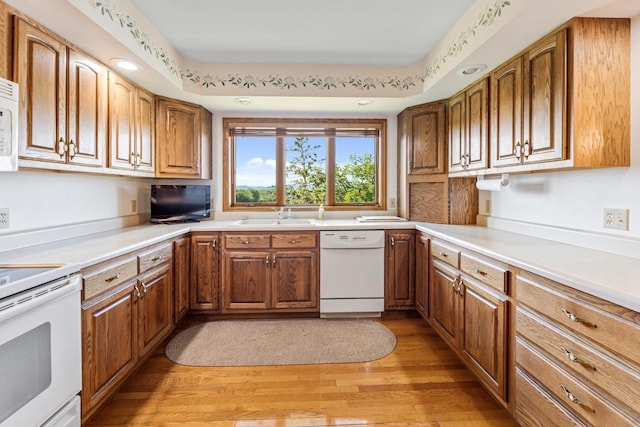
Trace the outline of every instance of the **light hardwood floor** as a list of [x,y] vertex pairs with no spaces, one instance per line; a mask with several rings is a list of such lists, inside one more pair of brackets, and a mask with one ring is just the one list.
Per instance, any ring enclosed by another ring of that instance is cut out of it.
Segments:
[[[381,360],[365,363],[284,366],[207,368],[176,365],[164,357],[162,345],[151,357],[121,388],[85,426],[190,426],[287,427],[320,426],[515,426],[509,414],[494,401],[426,322],[417,317],[405,318],[386,318],[381,321],[397,335],[397,347],[391,354]],[[191,317],[178,328],[183,329],[200,321],[197,317]]]

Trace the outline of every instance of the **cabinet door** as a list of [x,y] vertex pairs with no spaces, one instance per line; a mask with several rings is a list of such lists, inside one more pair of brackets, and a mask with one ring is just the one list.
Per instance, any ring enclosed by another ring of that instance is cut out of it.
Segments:
[[176,240],[173,244],[173,262],[174,284],[174,322],[176,323],[186,315],[189,309],[189,272],[190,250],[190,240],[187,236]]
[[137,303],[132,284],[113,294],[94,303],[84,304],[82,311],[83,338],[82,342],[83,352],[83,370],[82,377],[83,385],[81,395],[83,415],[105,398],[113,391],[133,368],[137,359]]
[[141,296],[138,302],[138,350],[139,357],[143,357],[152,349],[169,333],[173,325],[172,319],[173,307],[173,301],[172,294],[173,290],[171,268],[170,264],[166,264],[144,276],[139,278],[138,285]]
[[488,143],[489,131],[488,79],[484,78],[468,88],[466,92],[467,148],[466,156],[466,170],[485,169],[488,164]]
[[157,171],[160,176],[169,177],[199,177],[201,152],[200,141],[200,107],[173,100],[160,98],[158,102],[157,144],[156,148],[158,165]]
[[385,268],[385,309],[411,309],[415,308],[415,266],[414,262],[415,252],[415,231],[411,230],[404,230],[400,231],[386,231]]
[[154,173],[155,145],[155,97],[150,93],[138,88],[137,92],[136,137],[136,147],[135,151],[136,155],[136,170],[140,172],[149,172],[152,176]]
[[106,166],[105,147],[107,136],[107,129],[106,125],[108,100],[108,71],[104,66],[88,58],[76,51],[70,49],[68,56],[68,96],[67,100],[68,122],[67,136],[68,148],[68,160],[70,164],[102,167]]
[[431,324],[439,333],[444,340],[453,348],[458,348],[458,333],[459,329],[458,302],[459,297],[456,290],[458,285],[459,275],[457,271],[432,258],[431,268],[430,283],[429,289],[430,291],[430,313],[432,321]]
[[522,88],[523,62],[522,57],[518,57],[493,71],[491,75],[491,162],[490,167],[510,166],[520,164],[522,145],[522,109],[523,99]]
[[137,98],[135,86],[114,73],[109,73],[109,167],[114,169],[133,170],[135,165],[135,137],[136,102]]
[[319,282],[318,251],[273,251],[272,256],[272,308],[279,309],[317,309],[319,305]]
[[15,27],[15,48],[14,75],[19,87],[19,157],[27,159],[65,163],[67,158],[66,129],[66,46],[60,41],[16,18]]
[[567,103],[566,84],[566,29],[557,33],[538,42],[525,54],[524,71],[524,117],[523,158],[526,163],[561,160],[567,156],[566,143],[566,107]]
[[506,399],[507,332],[506,328],[507,312],[507,302],[506,297],[490,291],[483,286],[465,278],[461,283],[459,295],[461,299],[460,316],[461,329],[460,334],[460,349],[463,356],[469,363],[470,368],[479,376],[486,386],[493,390],[502,399]]
[[219,298],[219,236],[217,233],[209,235],[192,235],[191,240],[190,310],[199,310],[216,311],[220,309]]
[[449,172],[456,172],[465,170],[465,165],[467,150],[467,140],[466,117],[465,106],[466,108],[466,93],[462,92],[450,98],[448,107],[449,133]]
[[419,233],[416,237],[415,262],[416,267],[415,272],[415,304],[417,311],[421,314],[424,319],[428,319],[428,295],[429,273],[428,264],[429,266],[429,238]]
[[436,174],[446,172],[445,155],[446,150],[445,119],[445,109],[442,103],[437,102],[425,105],[412,110],[405,116],[410,120],[409,129],[408,151],[409,175]]
[[223,292],[223,311],[246,310],[267,310],[270,306],[270,292],[272,261],[270,251],[226,251],[224,255]]

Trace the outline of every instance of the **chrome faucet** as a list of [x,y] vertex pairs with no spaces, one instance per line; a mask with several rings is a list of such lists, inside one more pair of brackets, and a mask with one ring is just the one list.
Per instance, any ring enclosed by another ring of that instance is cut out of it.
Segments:
[[277,208],[272,208],[276,213],[277,211],[278,218],[277,216],[278,220],[284,219],[283,218],[284,214],[284,207],[280,207],[279,209]]

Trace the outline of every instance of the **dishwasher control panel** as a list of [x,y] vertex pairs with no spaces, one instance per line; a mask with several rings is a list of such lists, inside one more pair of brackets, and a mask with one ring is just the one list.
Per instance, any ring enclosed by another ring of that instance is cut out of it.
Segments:
[[344,248],[348,249],[359,248],[375,248],[384,247],[385,239],[384,230],[338,230],[334,231],[327,231],[321,232],[320,239],[320,248]]

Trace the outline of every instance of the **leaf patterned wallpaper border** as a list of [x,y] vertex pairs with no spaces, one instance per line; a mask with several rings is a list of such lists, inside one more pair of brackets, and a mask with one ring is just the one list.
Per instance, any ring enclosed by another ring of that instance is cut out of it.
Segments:
[[156,46],[147,34],[129,14],[119,11],[113,0],[88,0],[89,4],[101,17],[119,25],[120,30],[126,32],[143,52],[161,63],[170,74],[205,89],[212,89],[231,86],[241,89],[249,90],[259,87],[269,87],[292,91],[302,88],[314,88],[325,91],[336,91],[340,89],[353,88],[370,93],[379,89],[394,88],[401,92],[406,92],[435,77],[446,61],[459,55],[472,37],[476,36],[480,28],[490,26],[502,16],[503,9],[511,5],[511,0],[496,0],[489,2],[473,23],[454,40],[449,43],[442,53],[426,66],[422,74],[417,75],[376,77],[355,75],[346,77],[313,75],[300,76],[272,74],[262,75],[244,75],[240,73],[221,75],[204,74],[195,69],[180,69],[177,60],[169,55],[165,49]]

